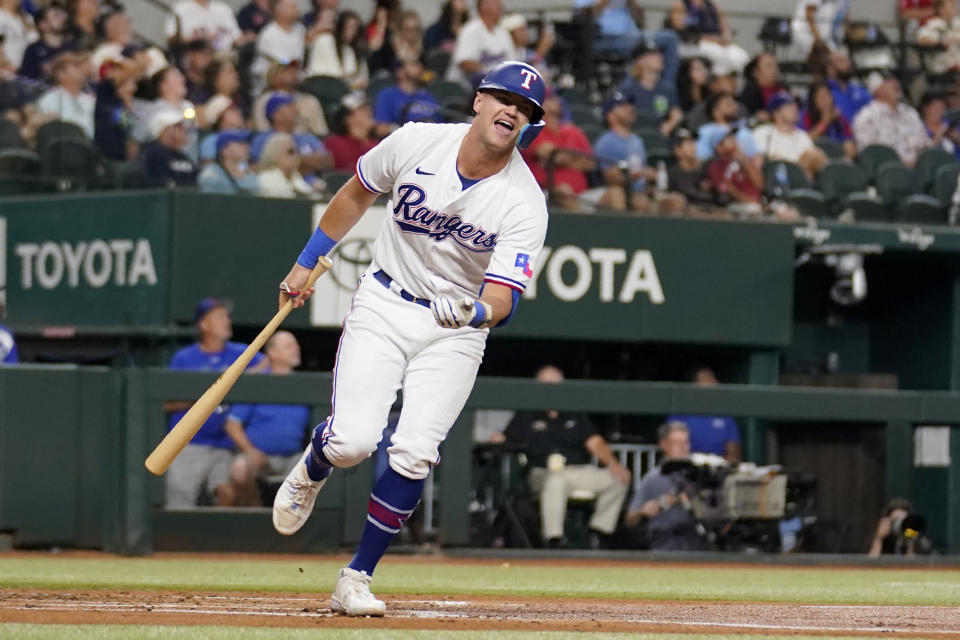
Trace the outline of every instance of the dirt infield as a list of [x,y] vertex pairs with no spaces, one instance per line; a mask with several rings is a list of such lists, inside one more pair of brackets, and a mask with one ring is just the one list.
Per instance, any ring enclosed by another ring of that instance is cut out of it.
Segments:
[[414,629],[564,631],[675,633],[721,633],[833,635],[960,638],[960,609],[948,607],[795,605],[744,603],[673,603],[589,599],[510,597],[439,598],[435,596],[379,595],[388,602],[388,616],[378,619],[341,617],[327,609],[327,594],[240,593],[221,592],[194,593],[167,591],[132,591],[0,589],[0,622],[87,624],[216,625],[324,628],[344,627]]

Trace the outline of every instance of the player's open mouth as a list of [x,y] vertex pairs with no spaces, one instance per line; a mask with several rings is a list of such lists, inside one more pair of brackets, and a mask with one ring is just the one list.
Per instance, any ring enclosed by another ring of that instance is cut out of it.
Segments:
[[510,135],[514,129],[514,124],[504,119],[499,119],[494,122],[495,127],[500,134],[504,135]]

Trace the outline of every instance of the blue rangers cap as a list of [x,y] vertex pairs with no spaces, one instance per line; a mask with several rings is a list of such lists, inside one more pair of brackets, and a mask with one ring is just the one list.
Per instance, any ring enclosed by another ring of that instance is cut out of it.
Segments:
[[544,113],[542,105],[546,95],[546,84],[540,72],[534,67],[526,63],[517,61],[505,61],[498,64],[489,71],[480,82],[477,90],[481,92],[487,90],[501,90],[521,96],[530,102],[535,106],[535,113],[529,124],[525,125],[517,139],[517,146],[522,149],[527,147],[539,133],[544,125],[542,118]]

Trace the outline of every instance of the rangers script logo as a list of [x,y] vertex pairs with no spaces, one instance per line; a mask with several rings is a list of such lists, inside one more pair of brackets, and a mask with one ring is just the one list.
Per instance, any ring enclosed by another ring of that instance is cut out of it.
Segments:
[[481,253],[493,251],[496,245],[498,234],[486,232],[481,226],[467,223],[459,216],[446,214],[422,205],[426,199],[426,192],[416,184],[404,183],[397,188],[397,201],[393,211],[393,217],[403,232],[426,235],[438,242],[450,238],[468,250]]

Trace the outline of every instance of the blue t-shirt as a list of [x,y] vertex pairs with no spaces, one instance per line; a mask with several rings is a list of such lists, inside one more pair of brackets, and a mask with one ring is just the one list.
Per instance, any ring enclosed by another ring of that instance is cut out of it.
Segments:
[[[714,155],[714,146],[730,128],[730,125],[710,122],[698,128],[698,135],[696,144],[697,158],[702,162],[712,159]],[[741,149],[747,157],[754,157],[758,152],[755,140],[751,130],[745,127],[740,127],[736,134],[736,139]]]
[[619,91],[633,104],[637,111],[654,114],[665,118],[672,107],[678,106],[678,100],[675,83],[663,77],[652,90],[644,86],[636,79],[632,77],[628,77],[620,84]]
[[431,93],[424,89],[420,89],[411,94],[405,93],[396,85],[383,88],[377,95],[374,110],[374,119],[380,123],[393,123],[401,125],[407,122],[430,121],[437,121],[437,102]]
[[726,452],[726,446],[727,442],[741,443],[739,430],[736,423],[732,418],[724,416],[684,415],[672,415],[667,418],[667,422],[680,421],[687,425],[689,432],[691,447],[691,452],[708,453],[724,456]]
[[[644,143],[640,137],[632,133],[625,137],[609,130],[594,143],[594,152],[602,169],[614,166],[621,162],[627,162],[632,172],[646,165],[646,155]],[[637,178],[633,184],[633,189],[636,191],[644,189],[645,182],[643,178]]]
[[835,105],[848,121],[852,123],[856,115],[862,107],[871,102],[872,97],[869,91],[861,84],[854,82],[850,82],[845,89],[841,88],[835,80],[827,78],[826,83],[831,90],[834,98]]
[[247,436],[254,446],[268,455],[290,455],[303,451],[310,415],[310,408],[304,405],[274,404],[236,404],[229,409],[228,417],[242,423]]
[[[628,4],[629,0],[611,0],[595,19],[600,33],[604,37],[627,36],[638,36],[642,32],[636,24],[630,12]],[[595,4],[595,0],[575,0],[574,5],[577,9],[589,7]]]
[[[218,371],[223,371],[239,357],[246,347],[243,343],[228,342],[222,351],[215,353],[208,353],[201,350],[199,344],[193,344],[178,351],[172,358],[169,368],[175,370]],[[207,420],[191,441],[192,444],[196,444],[229,448],[235,445],[223,429],[225,410],[218,408]],[[172,428],[187,411],[178,411],[171,414],[168,428]],[[251,361],[250,366],[256,365],[264,358],[263,354],[257,353]]]
[[17,346],[12,333],[6,326],[0,324],[0,363],[9,364],[19,363]]

